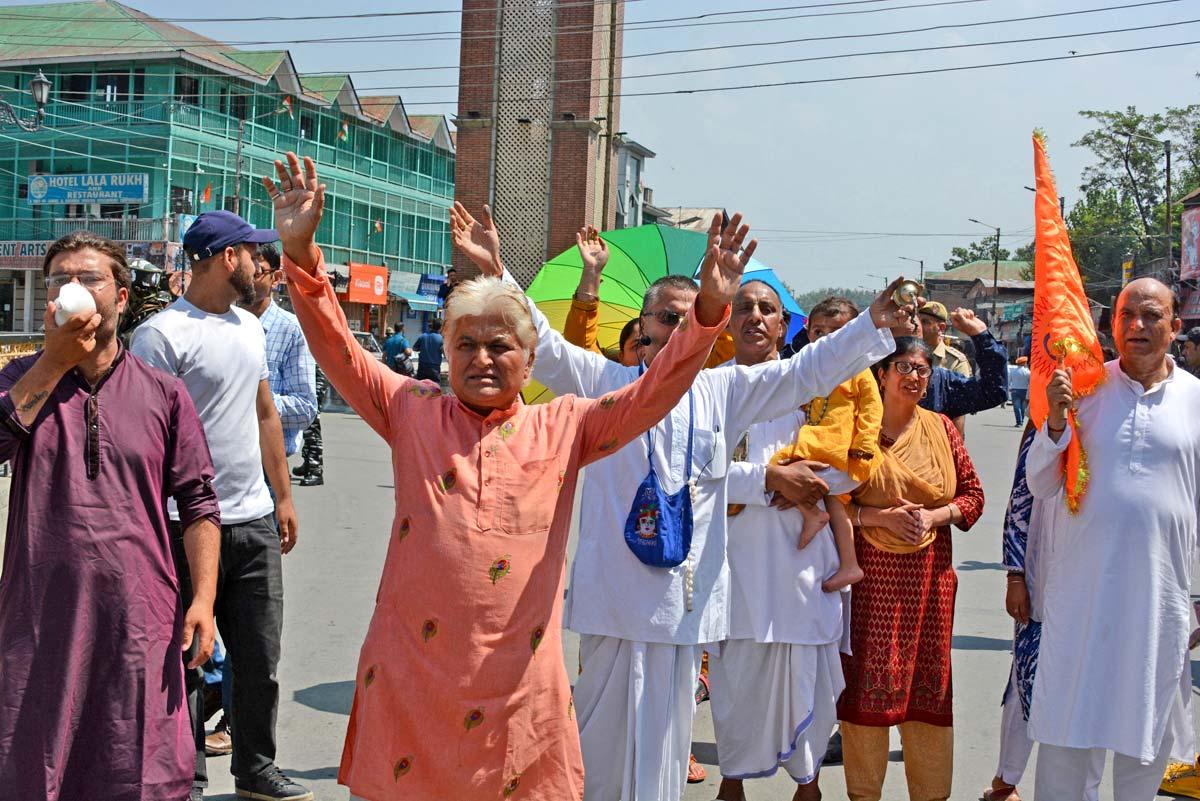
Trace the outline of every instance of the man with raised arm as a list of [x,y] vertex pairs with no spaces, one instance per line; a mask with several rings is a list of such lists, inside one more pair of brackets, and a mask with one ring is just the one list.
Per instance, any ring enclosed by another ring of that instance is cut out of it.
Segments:
[[[646,435],[589,469],[584,482],[580,534],[564,624],[581,635],[582,673],[575,687],[575,705],[586,772],[585,801],[672,801],[681,797],[685,781],[694,709],[693,695],[704,645],[727,638],[729,575],[725,549],[726,472],[735,444],[749,426],[785,415],[813,397],[822,396],[895,349],[888,327],[913,319],[915,308],[898,308],[890,296],[898,283],[888,288],[864,315],[790,360],[702,371],[686,397]],[[567,343],[530,301],[539,336],[534,377],[556,393],[601,397],[634,381],[646,366],[626,367]],[[649,286],[642,307],[645,365],[652,364],[693,303],[698,289],[687,276],[668,276]],[[504,275],[498,233],[487,210],[478,222],[458,203],[450,215],[453,241],[487,275]],[[718,216],[710,227],[708,252],[738,252],[750,233],[737,213],[723,230]],[[757,244],[751,239],[743,251],[748,258]]]

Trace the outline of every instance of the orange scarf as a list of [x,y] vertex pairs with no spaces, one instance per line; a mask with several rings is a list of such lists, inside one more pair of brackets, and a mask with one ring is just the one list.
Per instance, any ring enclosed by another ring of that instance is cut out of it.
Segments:
[[[890,449],[884,449],[881,462],[868,481],[853,492],[852,498],[861,506],[885,509],[894,506],[899,498],[933,509],[945,506],[956,496],[957,479],[953,455],[945,428],[940,415],[918,407],[913,422]],[[919,543],[913,544],[885,527],[861,526],[860,533],[871,544],[883,551],[894,553],[912,553],[928,547],[936,536],[936,529],[927,531]]]

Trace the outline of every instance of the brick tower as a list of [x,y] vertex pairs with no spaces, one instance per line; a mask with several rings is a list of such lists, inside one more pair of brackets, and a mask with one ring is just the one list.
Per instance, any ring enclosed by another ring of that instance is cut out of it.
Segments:
[[[576,230],[585,223],[604,229],[613,227],[616,209],[610,199],[616,179],[611,136],[618,132],[623,0],[590,2],[585,0],[463,0],[456,157],[456,198],[473,210],[489,202],[504,237],[504,260],[520,282],[527,286],[545,260],[573,245]],[[456,252],[454,260],[461,274],[474,272]]]

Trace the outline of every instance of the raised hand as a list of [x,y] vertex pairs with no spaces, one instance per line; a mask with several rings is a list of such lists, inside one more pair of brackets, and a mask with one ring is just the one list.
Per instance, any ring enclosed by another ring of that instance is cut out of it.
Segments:
[[917,333],[916,310],[924,303],[924,299],[918,297],[913,302],[902,305],[897,304],[893,296],[894,291],[905,281],[904,276],[899,276],[874,300],[869,309],[872,320],[877,328],[889,328],[903,331],[910,335]]
[[315,164],[310,157],[304,157],[302,171],[300,161],[293,151],[286,152],[287,165],[279,160],[274,161],[279,184],[266,175],[262,177],[263,184],[272,201],[275,213],[275,228],[279,233],[283,248],[288,257],[299,266],[310,271],[315,268],[319,254],[315,245],[315,233],[324,211],[326,186],[319,183]]
[[956,308],[950,315],[950,319],[953,326],[958,330],[968,336],[974,336],[982,333],[987,330],[987,325],[983,320],[979,319],[974,311],[964,308]]
[[605,241],[601,238],[597,229],[590,225],[581,227],[576,235],[576,241],[580,254],[583,267],[575,298],[582,300],[594,300],[598,298],[601,274],[608,260],[609,254]]
[[715,215],[708,234],[708,245],[699,271],[700,281],[700,291],[696,304],[697,316],[702,325],[710,326],[719,323],[726,307],[732,300],[740,286],[743,273],[757,246],[757,240],[752,239],[743,247],[744,242],[750,230],[749,225],[742,225],[742,213],[735,213],[723,229],[721,224],[722,214]]
[[450,226],[453,245],[479,268],[483,275],[500,278],[503,274],[503,264],[500,257],[500,239],[488,205],[483,206],[480,220],[475,219],[461,202],[456,201],[450,213]]

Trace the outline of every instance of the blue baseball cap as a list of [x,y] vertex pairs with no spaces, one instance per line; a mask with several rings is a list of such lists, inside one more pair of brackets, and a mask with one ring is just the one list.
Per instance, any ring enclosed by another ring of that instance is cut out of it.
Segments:
[[204,212],[196,218],[184,236],[183,246],[191,261],[198,262],[211,257],[227,248],[245,243],[256,244],[265,244],[280,240],[277,230],[269,229],[256,229],[238,215],[224,210]]

